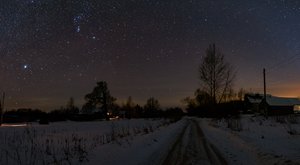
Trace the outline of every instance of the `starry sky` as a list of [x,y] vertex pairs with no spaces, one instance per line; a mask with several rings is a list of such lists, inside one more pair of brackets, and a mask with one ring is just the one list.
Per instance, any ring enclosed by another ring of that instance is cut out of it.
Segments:
[[84,95],[91,92],[97,81],[107,81],[112,95],[121,103],[130,95],[136,103],[143,105],[150,96],[158,98],[162,106],[181,106],[180,100],[187,96],[192,96],[195,90],[200,86],[197,71],[202,58],[209,44],[214,43],[225,55],[226,60],[234,66],[236,73],[235,89],[243,88],[249,91],[256,92],[262,92],[262,70],[265,66],[267,73],[267,91],[273,95],[284,96],[300,96],[299,78],[300,50],[300,0],[254,0],[248,1],[226,0],[57,0],[0,0],[0,90],[6,92],[6,109],[25,107],[39,108],[47,111],[65,105],[70,97],[74,97],[76,105],[81,106],[84,102]]

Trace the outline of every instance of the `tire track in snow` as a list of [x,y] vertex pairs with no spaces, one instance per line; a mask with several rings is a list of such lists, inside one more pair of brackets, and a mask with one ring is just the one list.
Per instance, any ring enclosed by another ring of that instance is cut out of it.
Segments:
[[170,151],[166,157],[162,164],[165,165],[186,165],[207,164],[212,164],[216,165],[223,164],[227,164],[227,163],[218,150],[211,144],[207,141],[199,125],[196,121],[192,119],[188,119],[187,124],[186,126],[178,137],[178,138],[173,145]]

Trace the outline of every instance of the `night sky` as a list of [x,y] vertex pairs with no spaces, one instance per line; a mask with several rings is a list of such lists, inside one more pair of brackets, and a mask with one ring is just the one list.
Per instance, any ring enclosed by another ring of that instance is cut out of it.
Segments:
[[187,96],[192,96],[196,88],[200,87],[197,72],[201,59],[205,54],[205,50],[211,42],[215,44],[225,54],[225,58],[233,65],[237,73],[234,89],[238,89],[242,87],[253,92],[262,92],[262,70],[265,66],[267,73],[267,91],[273,95],[284,96],[300,96],[300,78],[299,73],[300,65],[300,0],[254,0],[248,1],[226,0],[0,0],[0,91],[7,92],[6,103],[6,109],[25,107],[38,108],[49,110],[65,105],[70,97],[74,97],[76,105],[81,106],[84,102],[84,95],[91,92],[97,81],[107,81],[112,95],[117,98],[120,103],[132,95],[134,102],[144,105],[146,99],[152,96],[158,99],[163,107],[170,106],[182,106],[180,100]]

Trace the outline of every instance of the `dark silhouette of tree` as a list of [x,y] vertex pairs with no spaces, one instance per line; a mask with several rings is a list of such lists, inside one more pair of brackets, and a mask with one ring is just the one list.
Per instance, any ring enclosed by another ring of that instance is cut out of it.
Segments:
[[69,109],[73,109],[75,107],[74,104],[74,98],[72,97],[71,96],[67,104],[67,108]]
[[66,108],[65,112],[66,110],[67,115],[78,114],[79,112],[79,110],[75,105],[73,96],[72,98],[71,96],[67,104]]
[[189,111],[196,109],[198,107],[196,101],[196,99],[194,98],[189,97],[185,97],[181,102],[187,107],[186,110]]
[[181,102],[187,106],[187,109],[195,109],[200,106],[204,106],[209,104],[211,100],[211,99],[208,93],[200,89],[197,89],[194,94],[194,97],[193,98],[189,97],[184,98]]
[[134,118],[138,118],[142,117],[143,109],[143,107],[137,104],[136,104],[134,108],[133,118],[134,116]]
[[47,117],[47,113],[42,111],[42,110],[37,109],[23,108],[19,108],[21,109],[6,111],[4,114],[4,122],[9,122],[7,123],[16,122],[32,122],[41,120],[46,118]]
[[123,106],[122,108],[125,112],[125,117],[130,119],[131,118],[134,116],[134,111],[135,111],[134,109],[135,105],[133,101],[131,96],[129,96],[126,102]]
[[117,104],[114,103],[110,105],[112,106],[109,107],[109,110],[111,114],[111,116],[115,117],[120,115],[120,111],[121,107]]
[[62,105],[59,109],[55,109],[49,112],[48,114],[49,120],[53,122],[54,121],[66,121],[68,119],[69,115],[67,113],[66,107],[65,109]]
[[247,92],[245,89],[241,88],[240,88],[237,95],[239,100],[242,101],[244,100],[244,97]]
[[94,112],[95,108],[95,106],[90,102],[85,103],[82,107],[81,113],[82,112],[84,114],[92,114]]
[[196,105],[199,106],[204,106],[209,104],[211,99],[210,95],[206,92],[200,89],[197,89],[194,94],[195,96]]
[[206,111],[211,102],[211,98],[208,93],[200,89],[197,89],[194,94],[194,97],[187,97],[182,100],[183,104],[187,107],[186,110],[187,111],[189,115],[202,115],[208,112],[206,112]]
[[127,100],[125,105],[126,107],[130,107],[131,108],[135,106],[135,105],[131,96],[129,96]]
[[201,64],[199,68],[199,77],[201,82],[202,90],[208,93],[210,97],[210,104],[214,105],[214,104],[222,102],[224,98],[226,93],[231,89],[235,75],[232,66],[228,63],[225,60],[223,53],[216,49],[215,44],[210,44],[206,51],[206,55],[205,55]]
[[157,117],[159,113],[160,109],[160,105],[158,100],[153,97],[150,97],[147,101],[144,107],[144,113],[145,117]]
[[87,101],[86,105],[83,107],[88,108],[86,107],[90,108],[97,109],[101,110],[107,121],[108,119],[109,121],[109,117],[107,113],[109,112],[109,110],[113,105],[116,99],[110,95],[110,91],[109,90],[106,82],[104,81],[100,81],[102,82],[97,82],[97,86],[95,87],[94,87],[93,91],[85,96],[85,100]]
[[147,101],[144,107],[145,109],[153,111],[158,110],[160,110],[160,105],[158,100],[153,97],[150,97]]

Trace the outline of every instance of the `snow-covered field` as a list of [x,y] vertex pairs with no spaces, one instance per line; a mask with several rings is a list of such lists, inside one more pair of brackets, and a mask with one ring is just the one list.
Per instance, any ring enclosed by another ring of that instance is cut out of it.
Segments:
[[212,143],[221,151],[230,164],[296,164],[300,164],[300,117],[271,117],[267,120],[260,116],[254,117],[250,115],[241,116],[241,119],[236,121],[240,124],[240,131],[233,130],[228,127],[228,121],[226,120],[198,119],[206,137]]
[[[172,125],[169,120],[161,119],[136,119],[132,120],[106,121],[84,122],[64,122],[52,123],[49,125],[42,125],[34,124],[25,126],[13,127],[8,125],[0,127],[0,164],[20,164],[24,165],[45,164],[121,164],[125,161],[131,160],[136,163],[146,160],[146,156],[142,157],[144,155],[149,156],[155,147],[159,147],[159,145],[151,145],[159,142],[161,144],[169,140],[164,137],[164,134],[172,135],[171,131],[176,132],[174,129],[178,124]],[[168,132],[164,131],[167,127]]]
[[[266,120],[262,117],[253,117],[249,115],[247,116],[242,116],[240,120],[234,120],[230,122],[235,126],[235,129],[228,128],[228,120],[218,120],[195,118],[185,118],[175,123],[171,123],[170,120],[162,119],[141,119],[106,121],[84,122],[59,122],[48,125],[40,125],[36,124],[15,126],[11,127],[9,125],[0,127],[0,164],[18,164],[23,165],[46,164],[89,164],[93,165],[104,164],[112,165],[125,164],[137,164],[150,165],[162,164],[169,154],[189,123],[188,121],[197,121],[203,132],[207,140],[217,148],[229,164],[300,164],[300,118],[270,118]],[[191,132],[185,130],[186,134],[181,137],[187,137],[192,136]],[[200,140],[196,138],[187,138],[189,141]]]

